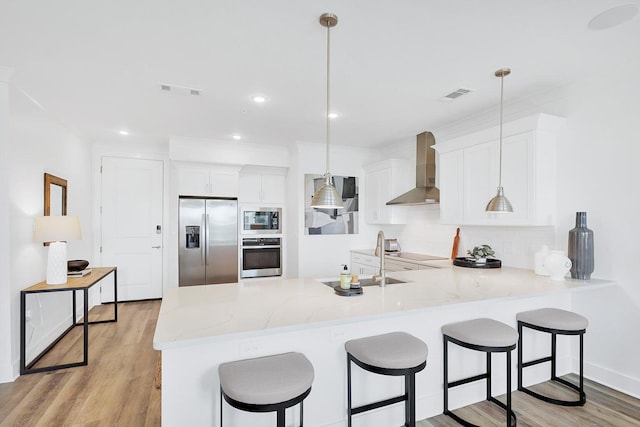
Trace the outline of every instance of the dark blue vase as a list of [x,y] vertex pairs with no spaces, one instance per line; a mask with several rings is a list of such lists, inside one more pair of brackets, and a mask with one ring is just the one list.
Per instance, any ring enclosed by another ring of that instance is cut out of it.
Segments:
[[594,240],[593,231],[587,228],[587,221],[586,212],[576,212],[576,227],[569,231],[568,246],[568,257],[572,262],[571,273],[571,277],[575,279],[585,280],[589,280],[592,272],[594,271]]

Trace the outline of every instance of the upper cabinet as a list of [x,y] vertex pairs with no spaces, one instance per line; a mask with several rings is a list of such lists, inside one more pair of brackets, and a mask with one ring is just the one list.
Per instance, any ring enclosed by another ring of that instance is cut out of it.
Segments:
[[238,197],[239,177],[239,167],[231,166],[221,166],[215,165],[207,166],[177,165],[178,184],[178,193],[182,196],[199,196],[222,197]]
[[239,201],[243,203],[248,203],[272,206],[284,205],[286,201],[286,181],[287,169],[278,167],[254,166],[245,166],[240,170],[239,187]]
[[286,179],[285,175],[270,174],[248,173],[241,172],[240,176],[239,195],[239,201],[249,203],[257,203],[273,205],[281,205],[285,203],[286,187]]
[[405,207],[399,206],[389,206],[385,203],[411,189],[414,184],[411,178],[414,169],[408,160],[402,159],[387,159],[364,167],[365,175],[365,196],[364,205],[366,222],[370,224],[402,224],[406,222]]
[[491,214],[484,211],[490,199],[495,196],[498,186],[500,169],[499,160],[499,128],[495,127],[441,143],[434,146],[439,155],[440,213],[441,223],[463,225],[555,225],[555,204],[556,134],[564,122],[564,118],[543,114],[539,114],[504,124],[503,130],[502,186],[513,207],[513,214]]

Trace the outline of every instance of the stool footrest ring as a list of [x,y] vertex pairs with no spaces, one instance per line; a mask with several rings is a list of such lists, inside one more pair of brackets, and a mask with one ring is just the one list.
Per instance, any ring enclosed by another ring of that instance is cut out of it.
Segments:
[[574,401],[563,400],[559,399],[552,398],[533,391],[523,386],[519,387],[519,391],[523,392],[546,402],[562,406],[583,406],[586,402],[586,395],[579,387],[572,383],[562,378],[555,377],[550,379],[567,387],[572,389],[578,393],[579,399]]

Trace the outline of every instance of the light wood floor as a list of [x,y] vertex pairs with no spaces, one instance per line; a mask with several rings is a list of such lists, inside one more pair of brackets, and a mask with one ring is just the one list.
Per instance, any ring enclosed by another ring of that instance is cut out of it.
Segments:
[[[587,396],[587,403],[582,407],[563,407],[546,403],[521,392],[512,392],[512,405],[517,417],[517,427],[587,427],[591,426],[612,427],[640,426],[640,400],[585,379],[585,392]],[[458,415],[471,422],[483,426],[506,426],[506,413],[491,402],[481,402],[453,411]],[[569,393],[566,388],[547,381],[531,388],[539,393],[562,399],[573,400],[576,396]],[[429,419],[420,421],[416,427],[460,427],[453,419],[443,414]],[[577,383],[577,376],[572,374],[564,378]],[[500,396],[500,400],[505,401],[504,396]]]
[[[85,366],[20,376],[14,383],[0,384],[0,426],[160,426],[160,390],[154,387],[154,375],[159,353],[152,348],[152,341],[161,301],[118,303],[118,323],[89,325],[89,365]],[[47,354],[38,364],[49,364],[82,361],[82,327],[76,327]],[[103,305],[90,310],[90,320],[113,317],[113,305]]]
[[[161,301],[119,303],[119,319],[117,323],[90,325],[89,366],[21,376],[14,383],[0,384],[0,426],[160,426],[160,390],[154,387],[154,376],[159,353],[152,349],[152,340]],[[587,402],[584,407],[566,408],[544,403],[520,392],[513,392],[513,404],[520,427],[570,427],[605,426],[609,427],[640,426],[640,400],[628,396],[587,380],[586,384]],[[48,364],[80,360],[82,352],[81,328],[76,328],[39,362]],[[493,404],[482,402],[455,411],[461,416],[482,426],[505,426],[504,413]],[[440,415],[420,422],[418,427],[454,427],[459,425],[448,417]],[[106,305],[92,309],[90,318],[109,318],[112,314],[112,305]],[[535,387],[540,392],[561,396],[562,389],[547,382]]]

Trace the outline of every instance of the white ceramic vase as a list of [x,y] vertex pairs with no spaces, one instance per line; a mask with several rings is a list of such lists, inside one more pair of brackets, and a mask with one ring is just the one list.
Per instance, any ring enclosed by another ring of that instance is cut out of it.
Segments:
[[566,274],[570,271],[572,264],[570,259],[566,256],[564,251],[558,250],[552,250],[544,259],[543,267],[549,275],[551,280],[564,280]]
[[544,263],[545,259],[549,254],[549,249],[547,245],[543,245],[534,255],[534,270],[537,275],[549,276],[549,272],[544,267]]

